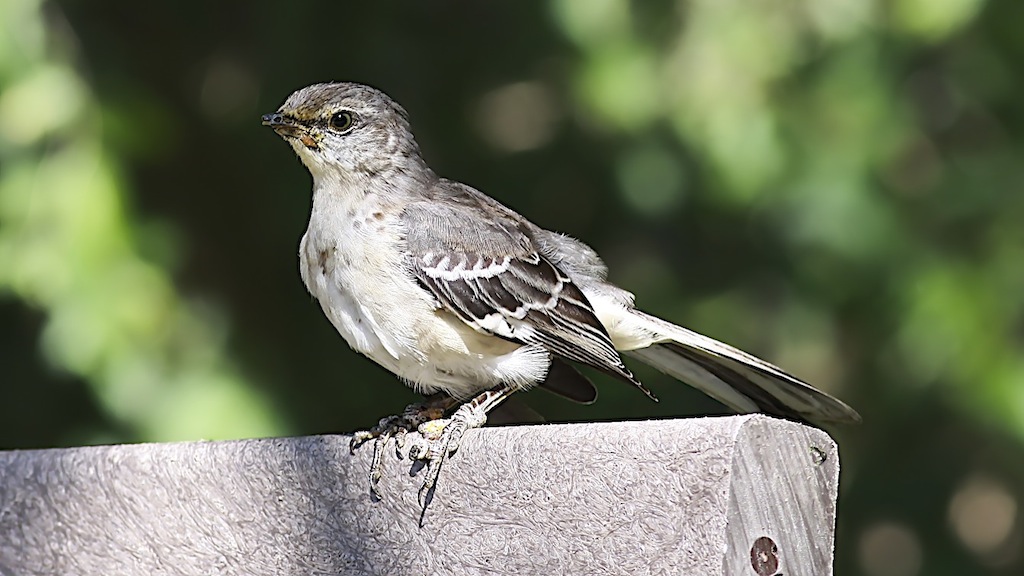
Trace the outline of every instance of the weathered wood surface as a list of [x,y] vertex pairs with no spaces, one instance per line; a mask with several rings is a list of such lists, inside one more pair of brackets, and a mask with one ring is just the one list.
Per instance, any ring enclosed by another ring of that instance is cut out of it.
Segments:
[[833,441],[820,430],[759,415],[683,420],[487,428],[470,432],[444,471],[421,528],[416,496],[422,472],[412,477],[410,463],[387,454],[379,502],[369,496],[366,474],[372,450],[369,444],[350,457],[345,436],[111,446],[0,452],[0,575],[231,574],[259,575],[386,574],[390,576],[460,574],[647,574],[824,576],[831,573],[839,458]]

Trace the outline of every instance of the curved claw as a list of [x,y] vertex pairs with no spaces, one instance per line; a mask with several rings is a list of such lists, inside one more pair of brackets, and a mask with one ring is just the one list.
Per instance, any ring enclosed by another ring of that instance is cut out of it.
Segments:
[[[429,442],[425,450],[418,446],[417,456],[427,461],[427,470],[424,481],[418,493],[418,500],[421,508],[425,507],[432,492],[437,484],[444,461],[458,450],[465,432],[470,429],[481,427],[486,421],[486,411],[481,407],[470,403],[462,406],[448,419],[425,422],[418,427],[417,431]],[[414,456],[410,450],[410,457]]]
[[457,451],[463,434],[467,428],[467,424],[463,419],[453,419],[445,427],[444,432],[427,451],[426,457],[427,463],[427,469],[423,484],[418,492],[418,501],[421,508],[425,508],[428,502],[428,497],[436,487],[443,463],[446,459]]
[[393,437],[396,442],[396,455],[401,459],[404,448],[408,445],[408,459],[425,461],[427,470],[423,483],[418,494],[419,503],[424,512],[438,481],[441,469],[445,460],[457,451],[466,431],[483,425],[490,410],[516,389],[509,387],[502,387],[483,392],[471,400],[458,407],[449,419],[442,418],[446,409],[456,402],[453,398],[440,395],[432,396],[426,403],[409,405],[401,415],[384,418],[373,429],[355,433],[349,445],[352,452],[370,439],[375,439],[374,448],[369,474],[371,496],[381,499],[377,486],[382,476],[383,451]]
[[349,444],[350,454],[354,455],[357,448],[369,440],[374,438],[372,432],[368,431],[359,431],[353,434]]
[[396,438],[396,453],[400,456],[402,447],[405,443],[405,436],[410,430],[414,430],[423,420],[425,414],[434,414],[432,407],[420,405],[411,405],[405,409],[402,415],[382,418],[371,430],[354,433],[349,445],[350,453],[354,454],[356,449],[370,440],[374,440],[374,450],[368,475],[371,495],[378,499],[382,499],[377,487],[382,475],[383,453],[386,445],[392,438]]
[[[385,434],[390,436],[395,434],[397,429],[401,428],[404,422],[405,413],[401,416],[390,416],[380,419],[377,425],[368,430],[354,432],[349,445],[351,455],[354,454],[356,449],[371,439],[375,439]],[[410,413],[412,406],[406,408],[406,413]]]
[[374,450],[368,475],[371,495],[381,500],[381,495],[376,487],[382,476],[382,459],[384,448],[394,433],[390,431],[386,431],[377,436],[374,445]]

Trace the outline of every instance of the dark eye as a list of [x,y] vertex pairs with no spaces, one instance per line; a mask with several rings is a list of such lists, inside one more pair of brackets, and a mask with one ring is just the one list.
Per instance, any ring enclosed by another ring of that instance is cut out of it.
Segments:
[[354,125],[354,117],[352,113],[347,111],[341,111],[343,112],[338,112],[332,115],[329,122],[331,127],[342,132],[349,130]]

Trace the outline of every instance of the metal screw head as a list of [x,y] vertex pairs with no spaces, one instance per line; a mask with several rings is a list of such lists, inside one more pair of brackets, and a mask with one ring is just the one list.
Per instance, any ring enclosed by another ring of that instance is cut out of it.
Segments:
[[825,462],[828,458],[828,454],[822,449],[815,446],[811,446],[810,449],[812,457],[814,464],[819,466]]
[[779,562],[778,549],[776,543],[770,538],[766,536],[762,536],[755,540],[750,551],[751,566],[758,576],[770,576],[775,575],[779,567]]

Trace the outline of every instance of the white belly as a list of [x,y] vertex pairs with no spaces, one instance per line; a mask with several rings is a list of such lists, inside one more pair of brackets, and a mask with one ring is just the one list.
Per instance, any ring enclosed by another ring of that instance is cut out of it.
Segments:
[[358,207],[337,200],[333,203],[315,201],[309,227],[300,244],[300,272],[309,291],[320,303],[327,317],[350,346],[397,375],[421,392],[443,391],[463,399],[505,382],[526,388],[544,379],[549,362],[549,355],[543,349],[521,346],[474,330],[452,314],[436,308],[434,298],[417,284],[403,259],[404,239],[400,221],[378,205],[362,197]]

